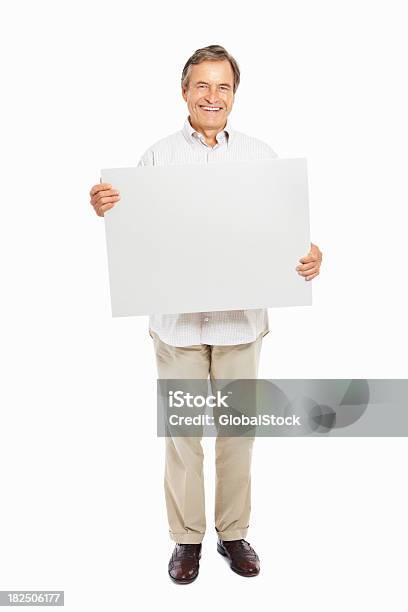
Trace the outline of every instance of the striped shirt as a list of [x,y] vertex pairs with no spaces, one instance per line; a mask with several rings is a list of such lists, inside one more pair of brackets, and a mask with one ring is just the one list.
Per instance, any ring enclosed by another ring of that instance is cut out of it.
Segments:
[[[173,346],[187,346],[203,344],[214,345],[233,345],[253,342],[261,333],[265,335],[269,330],[268,313],[267,309],[242,310],[170,314],[155,314],[150,316],[149,323],[150,329],[156,332],[162,341]],[[158,166],[195,163],[217,163],[217,161],[242,161],[278,157],[267,143],[233,129],[228,119],[223,131],[216,135],[217,144],[213,147],[208,146],[203,135],[194,130],[187,118],[182,129],[158,141],[146,150],[139,162],[138,166]]]

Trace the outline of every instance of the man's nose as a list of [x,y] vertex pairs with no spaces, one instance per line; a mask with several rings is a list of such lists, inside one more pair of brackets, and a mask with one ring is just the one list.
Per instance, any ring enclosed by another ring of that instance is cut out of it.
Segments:
[[208,93],[207,91],[206,97],[207,101],[212,103],[216,102],[218,99],[218,93],[216,89],[214,88],[215,89],[210,89]]

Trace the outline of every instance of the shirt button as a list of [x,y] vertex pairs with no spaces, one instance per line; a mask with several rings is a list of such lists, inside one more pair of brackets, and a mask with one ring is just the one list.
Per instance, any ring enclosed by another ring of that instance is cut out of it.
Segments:
[[208,322],[209,320],[208,316],[207,318],[206,316],[204,319],[205,322]]

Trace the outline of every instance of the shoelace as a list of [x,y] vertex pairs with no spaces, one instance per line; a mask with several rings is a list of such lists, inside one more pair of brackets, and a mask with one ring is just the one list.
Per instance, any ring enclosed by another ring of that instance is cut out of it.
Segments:
[[250,550],[251,548],[250,543],[243,539],[240,540],[227,542],[227,546],[230,547],[238,548],[239,547],[244,549],[246,550]]
[[178,543],[176,551],[181,553],[183,557],[195,557],[197,554],[197,547],[190,544],[179,544]]

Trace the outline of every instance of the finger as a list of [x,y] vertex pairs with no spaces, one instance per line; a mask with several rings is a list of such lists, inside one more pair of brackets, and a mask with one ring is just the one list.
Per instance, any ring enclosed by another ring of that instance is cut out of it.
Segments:
[[97,193],[102,190],[111,189],[112,187],[112,185],[107,183],[100,183],[99,185],[95,185],[91,188],[90,193],[91,196],[95,195]]
[[104,198],[103,201],[98,202],[94,207],[95,209],[99,209],[103,207],[104,205],[109,204],[115,205],[117,201],[117,195],[116,197]]
[[104,190],[99,192],[93,196],[91,197],[92,201],[96,203],[105,197],[112,196],[118,196],[120,195],[118,190],[110,189],[112,190]]
[[313,255],[308,255],[299,259],[299,262],[304,263],[314,262],[318,261],[318,257]]
[[318,247],[312,249],[308,255],[311,255],[317,257],[318,260],[321,260],[322,258],[322,253]]
[[308,276],[312,274],[320,272],[319,271],[319,267],[315,267],[317,266],[305,271],[301,271],[297,273],[301,276]]
[[309,281],[316,277],[319,273],[320,272],[317,272],[309,276],[305,277],[305,281]]
[[99,201],[105,197],[112,196],[119,196],[119,192],[115,190],[104,190],[99,192],[91,198],[95,203]]
[[109,197],[105,197],[100,199],[96,202],[92,202],[91,200],[91,203],[94,207],[98,208],[103,205],[111,202],[116,203],[121,198],[118,196],[113,196]]
[[310,262],[310,263],[299,265],[296,268],[297,271],[302,272],[310,269],[316,267],[316,262]]
[[[97,205],[93,205],[94,210],[97,212],[105,205],[103,204],[99,204]],[[117,203],[115,202],[110,202],[112,203],[108,203],[114,205]],[[107,202],[106,204],[108,204]]]
[[[112,208],[113,208],[114,204],[113,203],[111,204],[106,204],[102,206],[98,209],[98,215],[99,213],[101,217],[102,216],[104,215],[104,213]],[[102,213],[102,215],[100,214]]]

